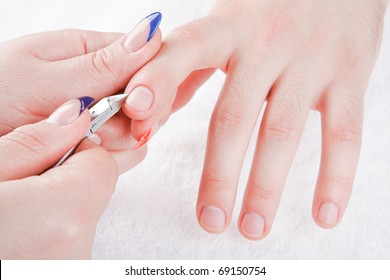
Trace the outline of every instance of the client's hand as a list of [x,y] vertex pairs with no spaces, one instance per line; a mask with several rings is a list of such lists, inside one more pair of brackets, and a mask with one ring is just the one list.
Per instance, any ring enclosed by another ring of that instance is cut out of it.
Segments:
[[346,209],[352,188],[361,145],[364,93],[379,49],[387,0],[297,0],[293,1],[229,0],[217,0],[207,16],[180,27],[168,35],[159,53],[132,78],[126,90],[130,94],[123,110],[132,120],[132,133],[135,138],[149,138],[167,119],[172,112],[187,102],[201,83],[207,80],[216,68],[223,70],[228,75],[214,110],[210,123],[203,175],[201,180],[196,212],[200,224],[205,230],[215,233],[223,232],[230,223],[235,202],[238,181],[247,147],[265,100],[268,101],[262,121],[252,165],[238,223],[241,233],[247,238],[257,240],[265,237],[272,227],[287,176],[299,143],[309,111],[313,109],[321,112],[323,137],[321,165],[311,214],[318,225],[325,228],[334,227],[340,222]]

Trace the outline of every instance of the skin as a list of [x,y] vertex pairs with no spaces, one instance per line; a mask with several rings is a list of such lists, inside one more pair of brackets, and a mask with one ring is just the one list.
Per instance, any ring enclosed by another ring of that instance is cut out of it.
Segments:
[[[138,51],[132,52],[125,49],[126,34],[117,33],[106,33],[71,29],[47,32],[28,35],[0,44],[0,110],[2,114],[0,121],[0,136],[4,135],[23,125],[37,122],[46,118],[59,106],[69,100],[83,96],[91,96],[97,101],[104,97],[114,94],[124,88],[134,74],[149,60],[157,53],[161,44],[161,33],[158,29],[149,42]],[[132,148],[138,143],[131,135],[131,120],[122,114],[118,114],[99,129],[100,145],[112,153],[118,164],[121,174],[133,167],[128,159],[132,157]]]
[[[112,154],[88,140],[83,141],[75,155],[59,167],[48,169],[51,165],[82,138],[90,122],[89,114],[85,112],[71,125],[59,126],[44,121],[34,124],[23,126],[0,138],[0,153],[2,157],[0,165],[0,259],[79,259],[90,258],[97,224],[111,197],[119,174],[119,168]],[[128,159],[134,166],[143,159],[145,152],[140,150]]]
[[[380,47],[384,15],[388,1],[378,0],[261,1],[257,0],[218,0],[212,7],[208,15],[178,28],[167,36],[158,54],[133,76],[126,89],[129,94],[139,85],[146,87],[154,94],[153,104],[148,111],[139,111],[125,104],[123,109],[127,116],[133,119],[131,129],[133,136],[137,139],[150,129],[155,133],[161,125],[165,123],[171,113],[185,104],[200,85],[208,79],[215,70],[219,69],[226,73],[226,79],[210,121],[207,146],[196,211],[200,226],[213,233],[223,232],[230,223],[235,200],[238,180],[249,140],[261,110],[265,106],[256,148],[238,223],[240,231],[246,238],[256,240],[264,238],[270,232],[278,207],[284,185],[305,125],[309,110],[318,110],[322,117],[322,150],[321,163],[312,208],[313,219],[322,228],[332,228],[341,221],[350,197],[361,145],[364,94]],[[220,209],[224,217],[222,224],[205,224],[201,216],[205,205]],[[243,218],[246,212],[261,218],[264,224],[257,234],[248,234],[243,227]],[[329,210],[320,214],[321,206]]]
[[[271,229],[287,174],[296,150],[308,111],[314,109],[322,112],[323,144],[321,166],[313,206],[313,217],[320,226],[330,229],[340,221],[350,196],[361,143],[361,130],[364,93],[379,49],[384,11],[387,1],[349,0],[290,1],[218,0],[207,16],[178,28],[168,35],[160,51],[146,66],[142,67],[160,48],[161,36],[159,32],[140,52],[129,54],[122,50],[123,34],[70,30],[31,35],[0,45],[0,108],[2,116],[0,123],[0,154],[8,153],[0,169],[17,172],[22,168],[18,165],[6,164],[12,160],[39,163],[39,168],[33,171],[24,167],[25,174],[2,173],[0,180],[0,258],[89,258],[97,222],[111,196],[118,174],[139,162],[146,153],[143,149],[138,156],[129,151],[130,130],[137,141],[152,127],[154,133],[168,118],[171,113],[186,104],[199,86],[217,69],[225,71],[227,78],[211,120],[204,168],[197,205],[197,217],[201,220],[202,209],[207,205],[221,209],[226,217],[222,228],[213,230],[201,223],[206,230],[216,233],[223,231],[230,224],[238,178],[250,136],[264,102],[268,101],[258,138],[258,142],[238,224],[244,236],[255,240],[264,238]],[[48,124],[24,125],[45,119],[54,109],[67,100],[87,94],[98,99],[124,88],[132,76],[126,90],[130,92],[138,85],[147,86],[154,94],[153,106],[146,112],[136,112],[125,105],[123,109],[131,121],[122,115],[112,119],[99,133],[107,151],[88,142],[61,167],[43,172],[80,139],[89,122],[85,114],[62,133]],[[242,230],[243,213],[254,213],[264,218],[264,230],[257,236],[248,236]],[[336,224],[324,224],[318,218],[318,207],[329,200],[339,208]],[[175,61],[181,62],[173,67]]]
[[0,124],[0,259],[79,259],[90,258],[97,224],[112,195],[119,174],[130,169],[139,163],[146,156],[146,145],[134,152],[130,148],[137,143],[130,135],[131,121],[125,116],[116,116],[111,122],[127,124],[128,130],[120,130],[109,122],[98,131],[102,142],[100,148],[88,140],[84,140],[75,154],[59,167],[48,170],[53,164],[82,139],[90,122],[90,115],[85,112],[73,123],[64,127],[59,127],[44,121],[58,106],[70,99],[82,96],[91,96],[98,100],[117,91],[125,86],[133,74],[158,51],[161,43],[161,35],[158,30],[153,38],[141,49],[135,52],[128,52],[123,47],[126,36],[118,33],[104,33],[76,30],[62,30],[24,36],[0,45],[0,110],[2,114]]

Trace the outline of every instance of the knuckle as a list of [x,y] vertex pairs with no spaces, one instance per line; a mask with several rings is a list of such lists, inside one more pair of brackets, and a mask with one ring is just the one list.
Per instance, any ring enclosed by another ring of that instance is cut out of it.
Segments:
[[103,48],[98,50],[92,54],[92,64],[95,70],[100,74],[107,75],[111,77],[114,77],[116,73],[114,66],[113,68],[114,62],[114,55],[110,49],[108,48]]
[[228,94],[238,100],[241,98],[248,98],[253,93],[249,89],[257,87],[260,81],[257,75],[256,69],[256,65],[255,65],[250,57],[246,57],[241,60],[239,64],[232,64],[234,68],[233,70],[234,78],[230,80],[229,87],[225,90],[227,90]]
[[300,73],[294,73],[290,75],[289,81],[286,81],[284,85],[281,88],[278,93],[279,97],[279,111],[285,112],[286,116],[293,118],[303,117],[304,111],[304,106],[307,102],[307,96],[303,93],[306,92],[307,87],[305,77]]
[[306,117],[306,99],[303,93],[305,90],[305,84],[297,73],[292,79],[285,84],[278,90],[275,102],[272,103],[276,104],[276,114],[271,114],[265,121],[263,130],[263,136],[269,139],[279,141],[285,141],[293,139],[299,136],[303,124]]
[[210,129],[218,131],[234,131],[238,130],[244,126],[246,120],[244,110],[235,106],[225,106],[221,107],[216,107],[212,115],[210,122]]
[[328,138],[331,142],[336,143],[346,143],[353,144],[360,143],[361,135],[360,130],[355,127],[352,125],[341,124],[341,125],[334,126],[336,127],[330,129],[328,133]]
[[78,34],[78,38],[80,42],[83,49],[82,49],[84,54],[90,53],[89,52],[90,49],[88,45],[89,40],[86,31],[82,30],[72,29],[71,32],[75,33],[73,34]]
[[167,44],[176,45],[178,48],[187,50],[191,55],[192,59],[195,60],[201,59],[202,52],[198,51],[205,45],[206,39],[204,34],[203,29],[198,23],[194,22],[175,29],[171,32],[166,40]]
[[203,34],[199,28],[196,24],[192,23],[193,24],[188,24],[179,28],[174,29],[171,33],[170,35],[172,39],[178,43],[187,46],[196,45],[201,43],[204,41]]
[[272,186],[259,184],[257,183],[253,183],[251,184],[250,184],[248,189],[249,195],[249,197],[253,197],[257,200],[266,201],[271,201],[275,199],[278,196],[276,190]]
[[225,180],[218,178],[208,178],[202,181],[202,188],[206,190],[207,190],[208,193],[217,194],[223,194],[227,192],[232,189],[232,184]]
[[274,119],[267,120],[263,126],[262,124],[262,135],[264,138],[272,141],[281,142],[283,142],[288,141],[297,136],[296,129],[297,131],[296,126],[292,120],[286,117],[281,116]]
[[34,126],[27,126],[22,129],[17,129],[13,131],[13,132],[0,139],[0,146],[9,147],[10,145],[16,149],[21,150],[25,150],[26,152],[39,155],[46,152],[48,150],[50,150],[50,146],[43,141],[44,137],[39,129]]

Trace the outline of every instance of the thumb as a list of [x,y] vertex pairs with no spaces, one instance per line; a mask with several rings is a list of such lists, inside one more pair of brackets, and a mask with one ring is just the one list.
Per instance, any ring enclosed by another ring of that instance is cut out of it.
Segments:
[[88,113],[82,113],[95,100],[90,97],[82,97],[82,98],[70,100],[60,107],[47,119],[34,124],[23,126],[0,138],[0,152],[1,156],[0,165],[0,181],[19,179],[28,176],[41,174],[45,170],[51,166],[69,150],[81,140],[88,128],[90,121],[90,117]]
[[[153,13],[141,21],[132,31],[106,46],[86,54],[63,60],[57,61],[51,63],[51,71],[57,72],[64,81],[72,81],[72,83],[64,83],[65,87],[62,90],[68,97],[70,93],[75,96],[90,95],[96,99],[100,99],[125,87],[132,76],[157,53],[161,44],[161,34],[158,28],[162,17],[160,13]],[[88,42],[88,36],[84,40]]]

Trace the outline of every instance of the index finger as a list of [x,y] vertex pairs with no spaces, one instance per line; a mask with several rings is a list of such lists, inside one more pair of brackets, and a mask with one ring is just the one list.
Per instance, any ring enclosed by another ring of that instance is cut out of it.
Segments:
[[206,17],[187,24],[171,32],[164,41],[158,54],[138,72],[132,78],[125,91],[129,96],[123,108],[126,115],[133,119],[140,120],[144,120],[153,117],[162,119],[164,114],[169,114],[174,101],[177,89],[182,82],[195,70],[210,68],[225,68],[230,55],[232,40],[224,22],[213,18]]

